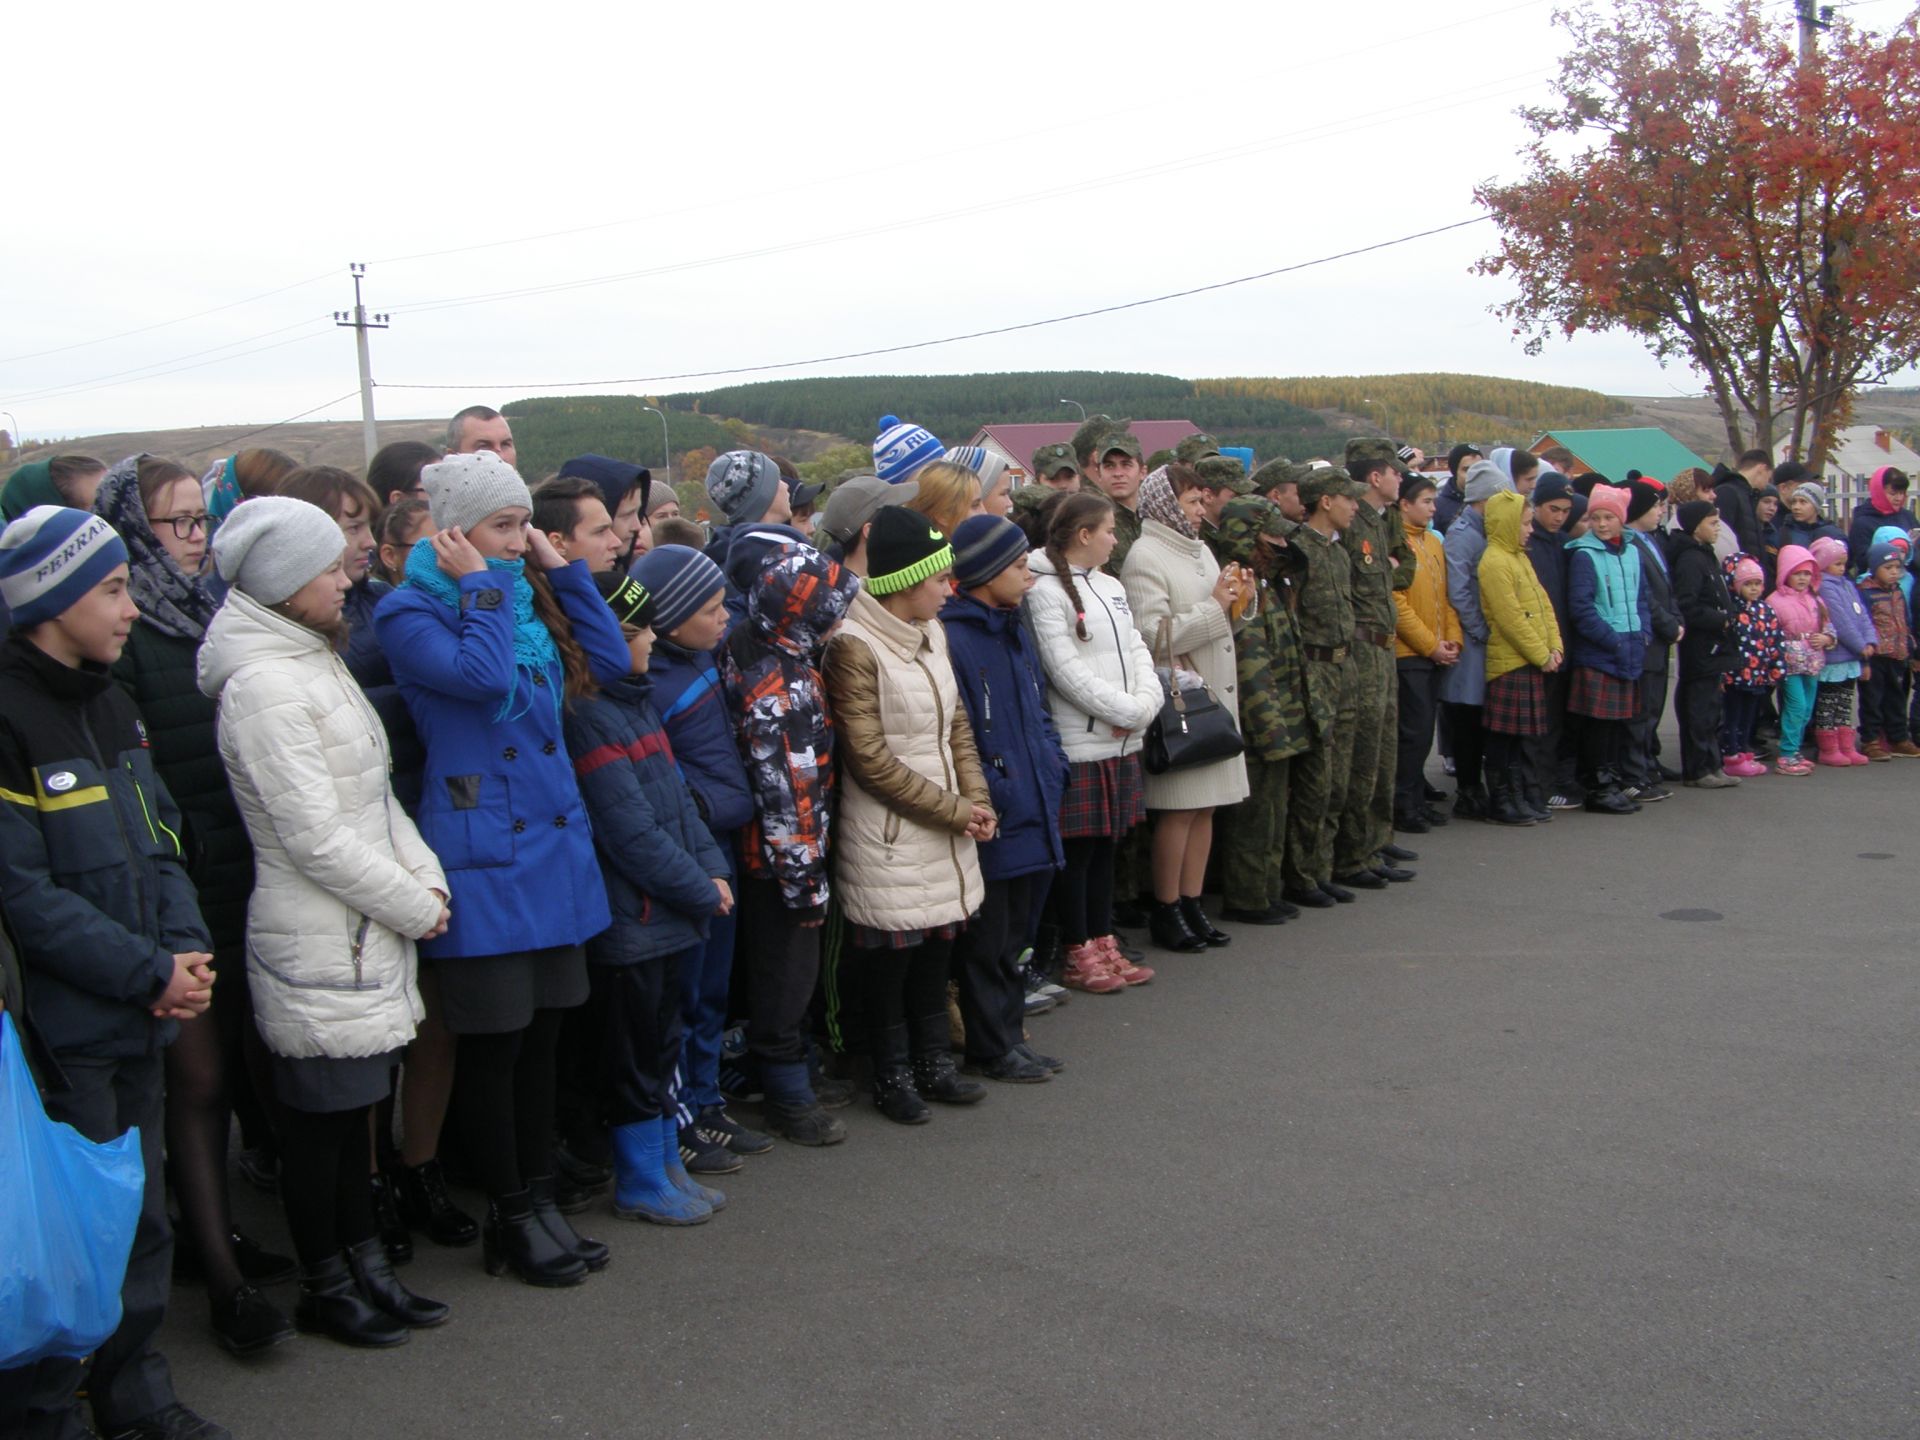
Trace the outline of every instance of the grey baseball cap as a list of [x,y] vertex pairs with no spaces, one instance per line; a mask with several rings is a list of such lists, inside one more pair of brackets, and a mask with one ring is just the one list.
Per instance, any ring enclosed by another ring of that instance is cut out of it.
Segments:
[[891,484],[875,475],[854,475],[842,481],[834,487],[816,521],[816,528],[824,532],[845,547],[854,544],[860,530],[882,507],[907,504],[917,497],[918,482],[911,480]]

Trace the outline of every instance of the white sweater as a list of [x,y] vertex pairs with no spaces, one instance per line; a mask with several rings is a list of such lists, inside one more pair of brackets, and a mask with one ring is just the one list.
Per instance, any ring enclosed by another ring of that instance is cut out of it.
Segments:
[[[1049,682],[1048,700],[1069,761],[1096,762],[1139,751],[1147,728],[1160,709],[1164,695],[1149,650],[1137,630],[1126,590],[1118,580],[1101,571],[1073,567],[1073,578],[1084,610],[1088,640],[1078,639],[1075,612],[1054,565],[1043,549],[1031,551],[1028,564],[1038,579],[1024,601],[1026,617]],[[1115,727],[1129,732],[1123,737],[1114,737]]]
[[258,1029],[271,1052],[286,1057],[363,1057],[383,1054],[407,1044],[424,1012],[418,991],[414,940],[437,923],[447,882],[440,865],[390,791],[388,743],[377,713],[323,637],[234,590],[214,618],[199,655],[199,687],[219,701],[218,741],[233,793],[253,843],[257,872],[246,925],[248,977]]

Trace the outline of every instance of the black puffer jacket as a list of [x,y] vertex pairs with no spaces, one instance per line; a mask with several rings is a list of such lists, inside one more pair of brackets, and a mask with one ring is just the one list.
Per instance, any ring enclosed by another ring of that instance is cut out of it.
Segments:
[[1735,624],[1740,609],[1727,584],[1725,572],[1712,547],[1688,535],[1675,535],[1672,547],[1673,596],[1686,629],[1680,644],[1680,669],[1683,677],[1731,673],[1739,665],[1740,647]]
[[238,960],[243,953],[247,905],[254,879],[253,853],[248,835],[231,793],[217,745],[215,701],[199,692],[196,670],[200,641],[166,634],[143,621],[136,623],[113,676],[132,698],[146,724],[154,767],[181,811],[183,822],[180,838],[203,917],[213,938],[214,954]]
[[153,1054],[173,1038],[175,1023],[155,1019],[149,1009],[172,977],[175,953],[210,951],[211,945],[181,856],[179,811],[154,769],[143,723],[131,702],[103,667],[71,668],[52,659],[16,632],[0,648],[0,838],[0,899],[17,943],[30,1019],[52,1055],[121,1058]]

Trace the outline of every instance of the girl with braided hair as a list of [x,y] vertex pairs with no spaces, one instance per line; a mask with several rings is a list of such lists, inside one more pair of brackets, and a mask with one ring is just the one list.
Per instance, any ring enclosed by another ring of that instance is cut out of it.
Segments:
[[1103,995],[1152,978],[1152,970],[1126,962],[1111,932],[1116,841],[1145,818],[1144,777],[1139,754],[1147,730],[1163,698],[1150,651],[1138,633],[1124,586],[1102,570],[1116,543],[1113,503],[1102,495],[1067,495],[1053,508],[1044,546],[1029,558],[1036,581],[1024,604],[1048,682],[1048,702],[1071,768],[1061,814],[1065,865],[1054,886],[1054,904],[1067,954],[1064,982],[1072,988]]

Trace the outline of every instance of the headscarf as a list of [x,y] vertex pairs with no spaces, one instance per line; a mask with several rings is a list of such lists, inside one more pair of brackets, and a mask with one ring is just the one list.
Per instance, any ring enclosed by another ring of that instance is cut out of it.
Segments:
[[1510,483],[1513,479],[1512,467],[1514,451],[1513,447],[1499,447],[1492,450],[1487,459],[1503,473]]
[[1900,513],[1888,496],[1886,488],[1886,477],[1890,471],[1897,467],[1883,466],[1875,470],[1870,478],[1869,487],[1869,502],[1872,509],[1881,515],[1892,515]]
[[1189,539],[1198,538],[1180,506],[1173,490],[1168,467],[1163,465],[1152,472],[1142,484],[1139,492],[1137,513],[1144,520],[1153,520]]
[[192,640],[201,640],[219,605],[204,577],[187,575],[164,548],[151,525],[138,487],[138,465],[144,455],[133,455],[111,466],[96,495],[94,509],[125,541],[130,557],[129,591],[144,621],[164,634]]
[[50,462],[37,461],[23,465],[14,472],[0,493],[0,515],[8,524],[36,506],[48,505],[65,508],[66,502],[52,482]]
[[230,456],[215,461],[201,478],[203,496],[210,519],[210,531],[244,500],[245,496],[237,476],[236,465],[237,456]]

